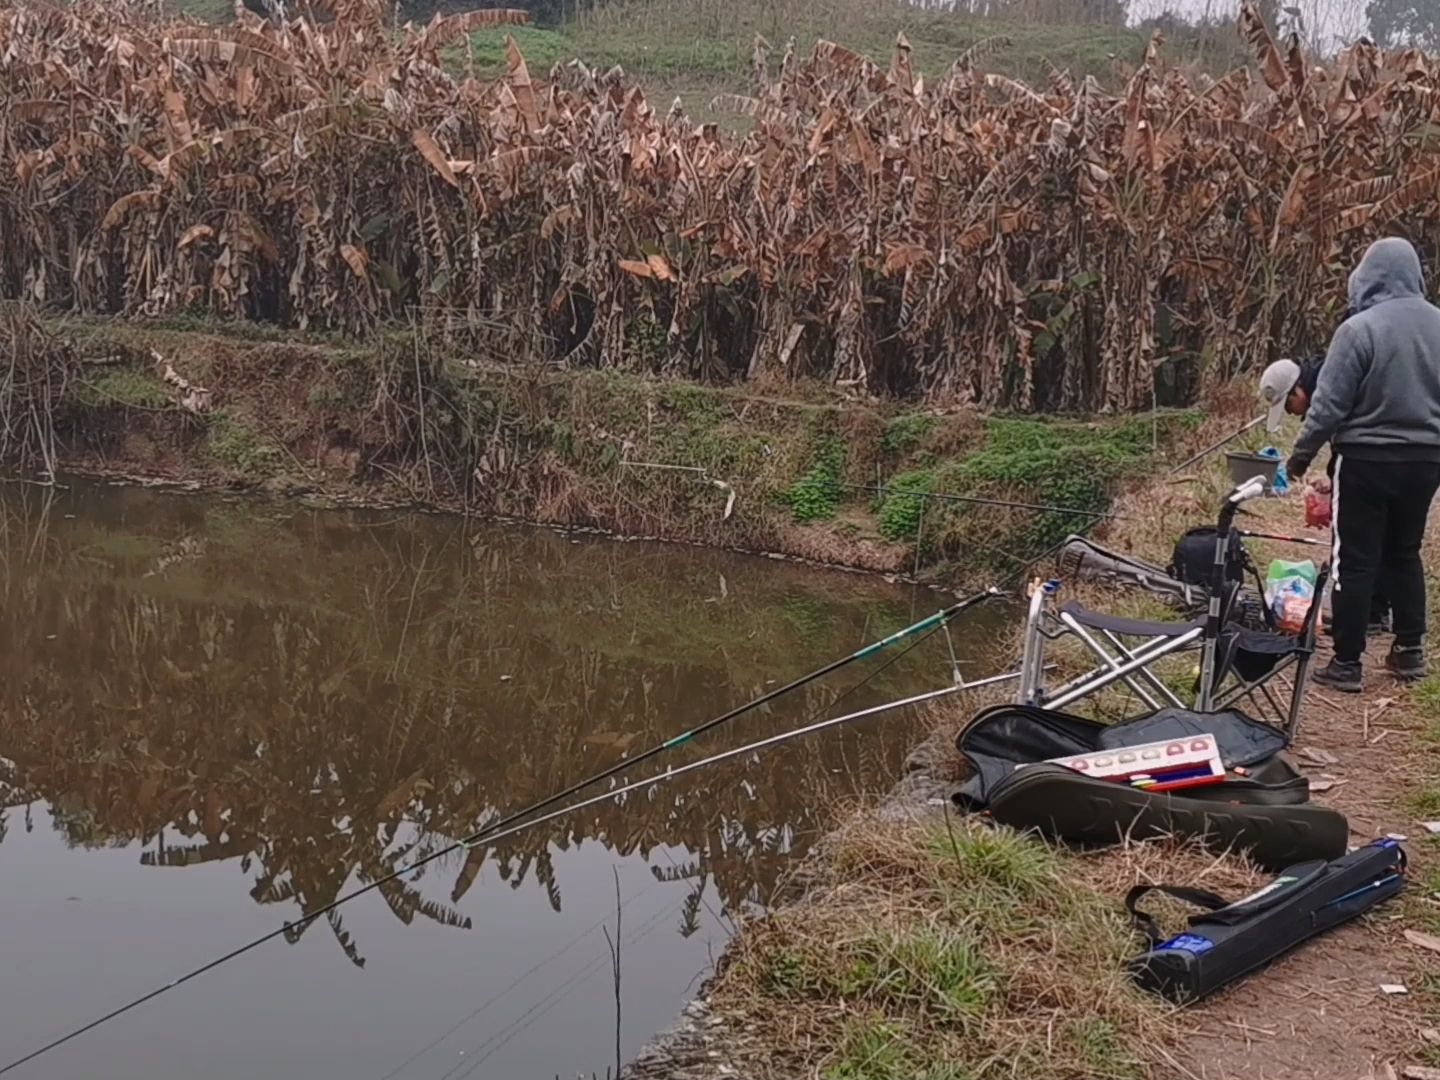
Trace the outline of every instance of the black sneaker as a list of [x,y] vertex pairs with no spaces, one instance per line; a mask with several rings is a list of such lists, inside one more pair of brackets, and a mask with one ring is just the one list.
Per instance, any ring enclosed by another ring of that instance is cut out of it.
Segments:
[[1346,693],[1359,693],[1362,689],[1362,666],[1359,661],[1345,662],[1333,658],[1325,667],[1313,673],[1312,681],[1318,685]]
[[1388,653],[1385,661],[1387,669],[1396,677],[1405,681],[1413,681],[1423,678],[1426,674],[1426,661],[1423,647],[1402,647],[1395,644]]

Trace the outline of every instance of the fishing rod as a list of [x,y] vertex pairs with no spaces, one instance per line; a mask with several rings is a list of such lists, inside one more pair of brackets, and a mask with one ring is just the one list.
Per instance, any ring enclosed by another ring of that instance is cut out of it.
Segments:
[[902,496],[908,496],[960,503],[1044,512],[1099,519],[1124,519],[1119,515],[1106,511],[1046,504],[1040,504],[984,497],[908,490],[881,485],[856,485],[833,480],[826,482],[828,486],[839,489]]
[[793,729],[677,767],[667,768],[664,772],[630,783],[500,830],[485,837],[485,843],[501,840],[584,809],[662,784],[696,770],[749,754],[805,736],[886,712],[935,700],[964,691],[1018,679],[1020,672],[1011,672],[974,681],[961,683],[819,721]]
[[[993,587],[957,603],[778,688],[647,749],[635,757],[622,760],[438,850],[343,895],[321,907],[256,938],[172,980],[0,1067],[2,1076],[180,986],[239,957],[268,942],[304,926],[351,901],[410,874],[426,864],[459,850],[472,848],[482,842],[513,834],[527,818],[542,812],[588,788],[680,746],[800,688],[916,635],[928,636],[970,608],[1003,594]],[[566,807],[530,822],[535,825],[624,792],[611,790],[593,800]]]
[[1249,538],[1276,541],[1311,546],[1329,546],[1327,541],[1316,538],[1272,533],[1259,531],[1245,530],[1237,530],[1238,535],[1244,538]]
[[1227,436],[1205,448],[1172,469],[1170,475],[1177,474],[1254,428],[1266,420],[1266,415],[1262,414]]

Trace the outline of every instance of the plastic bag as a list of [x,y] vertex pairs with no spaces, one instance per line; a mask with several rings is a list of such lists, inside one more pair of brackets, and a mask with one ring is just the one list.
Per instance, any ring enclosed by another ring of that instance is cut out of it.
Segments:
[[1267,446],[1258,451],[1258,456],[1280,461],[1274,478],[1270,485],[1270,494],[1279,496],[1287,494],[1289,490],[1288,475],[1284,463],[1283,457],[1278,449],[1272,446]]
[[1318,478],[1305,487],[1305,518],[1307,527],[1322,528],[1330,527],[1332,520],[1332,484],[1329,478]]
[[1265,584],[1265,599],[1274,617],[1277,629],[1286,634],[1298,634],[1303,628],[1304,621],[1315,599],[1317,571],[1313,561],[1292,562],[1276,559],[1268,567]]
[[1331,526],[1332,520],[1332,503],[1330,494],[1313,486],[1306,488],[1304,501],[1305,513],[1305,525],[1310,528],[1327,528]]

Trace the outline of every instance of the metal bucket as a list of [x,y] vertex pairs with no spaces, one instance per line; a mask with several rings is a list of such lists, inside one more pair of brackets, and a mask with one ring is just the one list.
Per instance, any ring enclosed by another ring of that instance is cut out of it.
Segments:
[[1281,462],[1278,458],[1272,458],[1256,454],[1231,452],[1225,455],[1231,481],[1238,486],[1259,475],[1265,482],[1265,494],[1273,494],[1274,484]]

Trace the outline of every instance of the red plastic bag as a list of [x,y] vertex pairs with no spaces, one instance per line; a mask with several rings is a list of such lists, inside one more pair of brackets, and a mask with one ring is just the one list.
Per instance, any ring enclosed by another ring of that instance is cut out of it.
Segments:
[[1306,489],[1304,502],[1305,512],[1305,525],[1310,528],[1329,528],[1332,520],[1332,507],[1330,493],[1311,486]]

